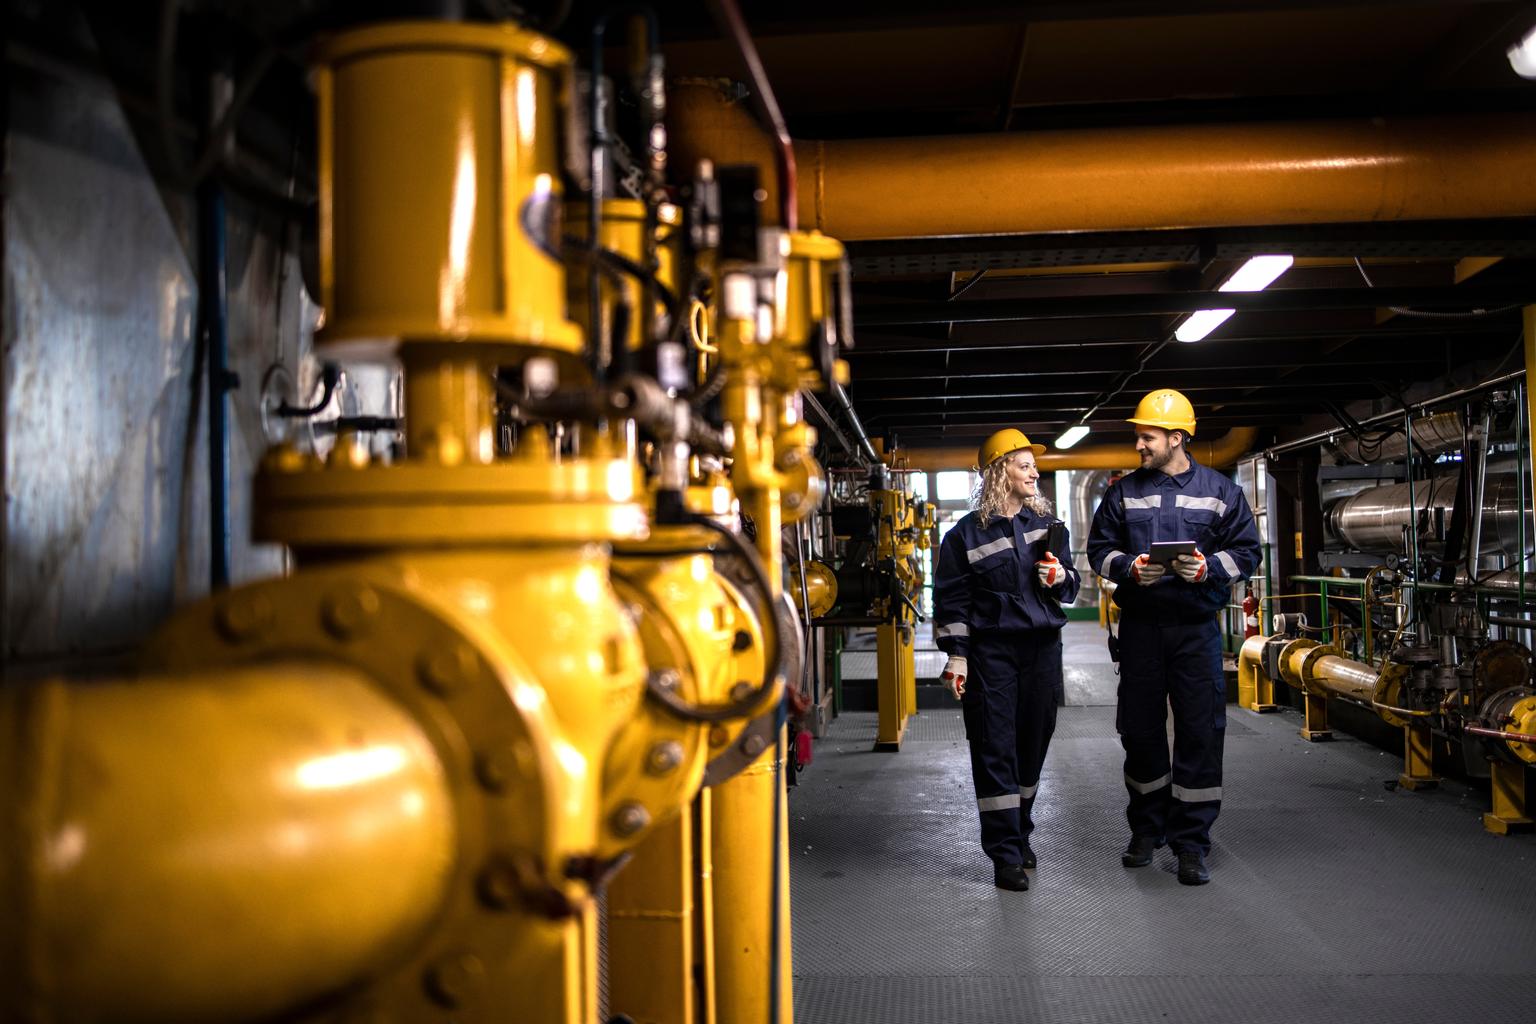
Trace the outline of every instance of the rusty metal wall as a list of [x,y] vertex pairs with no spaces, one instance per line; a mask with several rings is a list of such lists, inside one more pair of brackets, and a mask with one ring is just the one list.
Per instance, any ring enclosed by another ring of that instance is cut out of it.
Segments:
[[[121,649],[139,640],[177,605],[207,592],[209,542],[205,372],[196,341],[197,286],[189,243],[190,203],[154,182],[116,98],[104,80],[7,55],[8,118],[4,216],[3,433],[5,494],[3,652],[7,663],[71,658]],[[229,232],[229,360],[241,383],[231,397],[232,575],[236,582],[283,571],[283,551],[249,543],[251,475],[263,449],[257,394],[264,371],[276,360],[294,369],[307,351],[314,310],[304,293],[295,250],[281,221],[231,202]]]

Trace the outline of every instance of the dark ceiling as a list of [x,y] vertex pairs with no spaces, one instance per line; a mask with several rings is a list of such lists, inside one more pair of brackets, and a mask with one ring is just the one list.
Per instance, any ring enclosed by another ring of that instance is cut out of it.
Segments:
[[[1195,400],[1204,430],[1250,425],[1290,434],[1359,399],[1394,399],[1416,382],[1518,367],[1519,310],[1467,318],[1395,316],[1389,305],[1444,311],[1505,308],[1536,299],[1536,224],[1521,219],[1234,227],[1218,229],[851,241],[857,333],[851,393],[870,433],[893,434],[907,446],[968,444],[1001,425],[1017,426],[1047,442],[1091,409],[1094,432],[1119,431],[1139,395],[1155,387],[1177,386]],[[793,136],[836,139],[1536,110],[1536,85],[1514,75],[1503,51],[1536,21],[1533,3],[1100,2],[937,5],[917,2],[815,3],[794,1],[744,6]],[[1198,297],[1256,253],[1291,253],[1297,265],[1201,343],[1171,341],[1184,312],[1213,304]],[[744,77],[734,56],[702,11],[666,22],[669,69],[676,75]],[[1358,256],[1379,292],[1370,291],[1354,261]]]
[[[1407,387],[1452,373],[1456,379],[1518,366],[1519,308],[1474,318],[1392,315],[1391,305],[1439,311],[1513,307],[1536,300],[1536,224],[1529,215],[1495,220],[1438,220],[1284,226],[1268,223],[1205,229],[851,240],[857,334],[851,395],[868,428],[912,446],[968,444],[1001,425],[1018,426],[1046,441],[1089,412],[1096,434],[1120,429],[1138,394],[1157,386],[1178,386],[1197,403],[1203,429],[1251,425],[1293,434],[1359,399],[1393,400]],[[1536,83],[1517,78],[1503,54],[1508,45],[1536,22],[1536,2],[1207,2],[934,3],[929,0],[779,1],[741,5],[794,136],[828,140],[1337,119],[1536,112]],[[282,50],[239,128],[250,194],[298,204],[313,218],[312,99],[303,81],[304,42],[323,25],[413,4],[183,0],[175,82],[179,111],[196,110],[208,53],[230,53],[238,76],[265,45]],[[155,59],[164,2],[83,0],[78,9],[36,1],[9,4],[12,50],[86,62],[93,48],[118,88],[152,164],[163,147],[155,112]],[[660,6],[663,45],[673,77],[746,77],[703,3]],[[1291,253],[1298,263],[1266,292],[1225,303],[1242,309],[1202,343],[1170,342],[1174,326],[1250,254]],[[524,4],[526,20],[548,25],[579,53],[587,52],[593,15],[610,4]],[[472,17],[513,10],[516,4],[460,0]],[[1361,259],[1377,290],[1368,290],[1354,259]],[[187,148],[197,131],[182,121]]]

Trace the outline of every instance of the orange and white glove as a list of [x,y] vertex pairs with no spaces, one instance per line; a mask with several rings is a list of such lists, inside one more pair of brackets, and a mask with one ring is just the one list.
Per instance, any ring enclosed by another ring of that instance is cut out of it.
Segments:
[[1191,554],[1181,554],[1175,558],[1173,567],[1176,574],[1187,583],[1195,584],[1202,582],[1206,579],[1208,569],[1206,557],[1198,549]]
[[967,658],[963,656],[950,656],[941,675],[941,681],[958,701],[963,695],[968,671]]
[[1147,553],[1141,553],[1133,562],[1131,568],[1132,578],[1139,584],[1145,586],[1151,585],[1161,579],[1166,572],[1166,567],[1160,563],[1152,562]]
[[1036,562],[1037,575],[1042,586],[1049,588],[1065,580],[1066,571],[1061,562],[1050,552],[1046,552],[1044,558]]

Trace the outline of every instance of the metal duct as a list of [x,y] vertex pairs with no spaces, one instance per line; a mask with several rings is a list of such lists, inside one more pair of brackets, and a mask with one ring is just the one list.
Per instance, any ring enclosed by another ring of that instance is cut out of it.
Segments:
[[[1409,484],[1401,483],[1372,488],[1340,501],[1327,510],[1324,520],[1333,538],[1361,551],[1399,550],[1403,548],[1404,529],[1410,524]],[[1518,478],[1505,473],[1488,479],[1482,511],[1480,557],[1501,554],[1509,558],[1520,553],[1520,506]],[[1456,488],[1457,472],[1413,483],[1413,505],[1418,509],[1419,544],[1432,546],[1438,543],[1436,521],[1449,524]],[[1529,552],[1536,523],[1529,508],[1525,515],[1525,549]]]
[[[795,143],[800,224],[844,240],[1206,227],[1530,216],[1536,212],[1536,114],[1521,112],[1413,118],[1383,118],[1057,130],[920,138],[802,141]],[[766,217],[776,210],[778,188],[771,141],[746,109],[709,84],[675,87],[667,97],[671,161],[682,168],[708,157],[718,165],[748,163],[762,167]]]
[[1073,471],[1068,498],[1072,528],[1072,553],[1079,568],[1080,590],[1075,606],[1095,606],[1099,600],[1099,588],[1098,575],[1089,568],[1086,553],[1086,543],[1095,508],[1107,485],[1112,472],[1105,470]]
[[[1037,465],[1041,473],[1062,470],[1117,470],[1128,472],[1137,469],[1140,463],[1126,428],[1126,441],[1075,447],[1069,450],[1052,449],[1037,457]],[[1195,438],[1189,441],[1188,450],[1197,462],[1215,468],[1225,468],[1235,463],[1238,458],[1250,451],[1258,433],[1254,427],[1236,427],[1210,440]],[[978,450],[973,446],[961,447],[919,447],[902,449],[912,468],[929,472],[974,469]]]
[[[1429,457],[1460,449],[1463,441],[1461,417],[1458,412],[1442,412],[1415,421],[1413,425],[1414,436],[1420,447]],[[1366,445],[1362,455],[1360,442],[1351,437],[1338,441],[1334,447],[1348,459],[1361,463],[1402,460],[1407,455],[1406,437],[1400,432],[1384,439],[1377,445]]]

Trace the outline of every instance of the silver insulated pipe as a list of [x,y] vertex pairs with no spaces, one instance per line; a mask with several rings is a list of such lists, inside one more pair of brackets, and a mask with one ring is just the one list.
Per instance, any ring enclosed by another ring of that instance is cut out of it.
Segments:
[[1069,492],[1067,496],[1072,534],[1071,539],[1072,554],[1079,571],[1080,583],[1079,595],[1074,603],[1075,607],[1092,607],[1097,605],[1099,600],[1098,574],[1088,564],[1086,546],[1089,530],[1097,504],[1105,491],[1111,472],[1106,470],[1076,470],[1071,473]]
[[[1405,531],[1414,517],[1411,513],[1408,483],[1399,483],[1369,489],[1337,502],[1326,511],[1325,523],[1332,538],[1361,551],[1403,551]],[[1507,557],[1518,557],[1520,548],[1519,495],[1517,476],[1510,474],[1493,475],[1491,465],[1482,504],[1479,558],[1501,554]],[[1434,547],[1438,536],[1449,526],[1456,489],[1457,474],[1453,473],[1413,483],[1413,503],[1417,508],[1419,545]],[[1527,508],[1524,534],[1526,550],[1530,549],[1536,520]]]
[[[1443,412],[1415,420],[1413,424],[1413,433],[1420,449],[1430,457],[1462,448],[1463,432],[1460,413],[1454,412]],[[1352,437],[1344,437],[1333,444],[1337,451],[1351,461],[1365,463],[1402,460],[1407,454],[1406,437],[1398,431],[1375,445],[1363,445]]]

